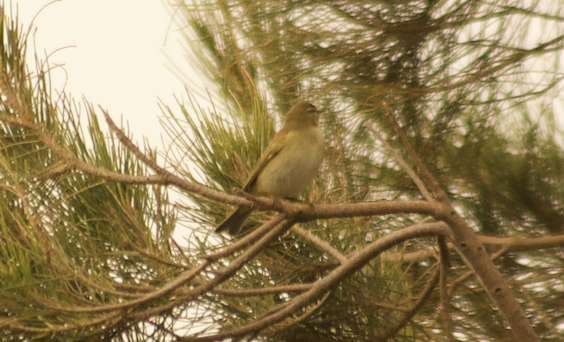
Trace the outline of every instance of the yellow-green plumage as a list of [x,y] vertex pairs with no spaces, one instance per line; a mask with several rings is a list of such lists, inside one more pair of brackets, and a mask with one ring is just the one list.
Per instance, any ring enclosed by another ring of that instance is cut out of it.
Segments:
[[[322,131],[319,126],[319,113],[313,105],[307,102],[300,102],[292,106],[285,118],[285,125],[272,139],[251,173],[242,190],[251,194],[259,196],[272,196],[280,198],[296,197],[316,176],[324,156],[325,144]],[[216,228],[216,232],[228,231],[232,236],[238,232],[253,210],[245,206],[236,210]]]

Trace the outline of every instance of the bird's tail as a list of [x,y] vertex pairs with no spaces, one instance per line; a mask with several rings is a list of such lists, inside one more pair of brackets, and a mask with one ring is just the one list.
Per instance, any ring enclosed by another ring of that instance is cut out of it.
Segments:
[[220,233],[226,231],[228,231],[230,235],[234,235],[238,233],[243,225],[250,215],[252,211],[252,209],[248,207],[239,207],[216,228],[215,232]]

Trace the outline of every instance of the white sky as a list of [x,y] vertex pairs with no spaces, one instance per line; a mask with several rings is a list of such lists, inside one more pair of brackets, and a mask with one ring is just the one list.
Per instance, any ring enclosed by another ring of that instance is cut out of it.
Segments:
[[[176,110],[173,94],[181,96],[185,93],[183,83],[164,66],[171,66],[165,55],[170,56],[181,68],[185,74],[197,76],[183,57],[184,51],[179,43],[182,39],[165,6],[161,0],[13,0],[12,4],[18,7],[20,24],[27,28],[38,11],[47,4],[52,3],[41,12],[34,22],[36,32],[31,38],[42,58],[55,52],[49,59],[52,64],[63,64],[66,73],[60,69],[53,72],[56,88],[63,89],[66,80],[65,90],[79,100],[84,96],[96,106],[100,105],[107,109],[117,123],[122,116],[128,121],[135,141],[140,142],[143,135],[149,137],[154,147],[160,145],[161,128],[157,118],[162,114],[157,105],[157,97]],[[559,114],[564,111],[564,100],[558,99],[552,103]],[[564,118],[559,126],[564,127]]]
[[[55,88],[69,93],[77,100],[82,100],[83,96],[96,107],[100,105],[107,110],[119,126],[121,115],[128,121],[135,142],[142,143],[142,136],[148,136],[153,147],[161,147],[160,135],[163,131],[158,121],[161,113],[157,105],[159,98],[175,109],[174,94],[181,96],[185,93],[183,83],[164,66],[171,66],[166,54],[185,69],[189,67],[183,56],[184,52],[179,42],[181,38],[164,4],[159,0],[61,0],[53,3],[41,11],[33,23],[36,30],[31,38],[41,59],[50,54],[49,60],[51,65],[62,64],[66,72],[59,68],[53,72]],[[18,7],[20,24],[27,30],[34,16],[47,4],[54,0],[12,0],[13,7]],[[33,49],[27,54],[33,56]]]
[[[185,74],[197,76],[183,57],[184,51],[180,43],[182,39],[165,6],[161,0],[13,0],[12,4],[18,7],[20,24],[27,28],[38,11],[47,4],[52,3],[39,14],[34,23],[37,30],[31,38],[41,58],[53,53],[49,59],[51,65],[62,64],[67,72],[57,68],[53,73],[55,89],[63,89],[77,100],[81,100],[83,96],[96,106],[100,105],[106,109],[119,125],[121,115],[127,120],[135,142],[140,144],[142,135],[148,137],[153,147],[161,147],[161,135],[163,131],[158,120],[161,113],[157,105],[159,98],[176,110],[174,95],[181,97],[185,94],[183,83],[164,66],[172,66],[166,55],[170,56],[181,68]],[[564,127],[564,99],[558,98],[552,101],[559,127]],[[532,113],[539,109],[539,105],[533,105]],[[28,54],[33,57],[33,50]]]
[[[121,115],[127,120],[135,142],[140,143],[143,136],[148,137],[153,147],[161,147],[160,136],[163,132],[158,120],[161,113],[157,105],[159,98],[175,109],[174,94],[181,96],[185,93],[183,83],[164,66],[170,65],[167,55],[180,65],[186,74],[190,74],[190,67],[183,57],[184,52],[179,42],[181,38],[164,4],[159,0],[60,0],[53,3],[42,11],[33,23],[36,30],[31,39],[41,60],[52,54],[49,59],[51,66],[62,64],[65,70],[56,69],[53,74],[55,88],[69,93],[77,100],[81,100],[83,96],[95,106],[102,105],[119,125]],[[12,0],[11,4],[18,8],[19,23],[27,29],[35,15],[52,0]],[[553,102],[560,113],[564,110],[563,100]],[[27,52],[33,57],[34,50]]]
[[[97,105],[107,110],[117,125],[121,127],[121,116],[129,123],[129,130],[133,135],[133,140],[138,146],[143,147],[143,137],[147,137],[152,148],[163,151],[162,139],[169,141],[158,119],[162,114],[158,106],[159,98],[180,115],[175,96],[186,99],[184,84],[166,66],[172,67],[169,58],[182,67],[184,74],[198,77],[184,57],[185,51],[181,44],[182,38],[174,23],[171,23],[171,16],[161,0],[59,0],[43,9],[33,23],[36,30],[30,39],[42,60],[49,54],[50,65],[62,64],[64,69],[58,68],[52,73],[54,89],[64,90],[76,100],[82,101],[83,96],[95,106],[102,127],[107,127]],[[19,23],[27,30],[35,15],[47,4],[54,0],[12,0],[19,10]],[[186,231],[178,228],[174,237],[182,244]],[[28,55],[33,63],[33,48]],[[171,198],[177,194],[170,192]]]

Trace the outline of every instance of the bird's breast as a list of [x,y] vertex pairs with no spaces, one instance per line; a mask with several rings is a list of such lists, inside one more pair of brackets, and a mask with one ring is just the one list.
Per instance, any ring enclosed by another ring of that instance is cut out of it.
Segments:
[[310,129],[293,131],[288,133],[283,147],[279,153],[268,163],[257,178],[256,183],[255,193],[259,195],[265,195],[283,198],[290,197],[294,197],[300,194],[307,185],[315,178],[324,157],[324,140],[322,132],[317,126]]

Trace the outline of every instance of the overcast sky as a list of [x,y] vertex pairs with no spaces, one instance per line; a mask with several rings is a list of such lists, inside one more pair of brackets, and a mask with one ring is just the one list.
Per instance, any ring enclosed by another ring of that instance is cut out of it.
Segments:
[[[160,146],[160,135],[163,131],[158,121],[160,114],[157,97],[175,109],[174,95],[183,96],[185,92],[183,83],[164,66],[172,66],[165,56],[170,56],[181,68],[184,73],[197,77],[183,57],[184,52],[180,44],[181,38],[162,0],[11,0],[19,9],[19,21],[27,28],[33,18],[45,4],[53,3],[42,11],[33,23],[37,30],[31,39],[43,59],[46,54],[53,54],[49,59],[52,64],[63,64],[66,71],[54,70],[55,86],[68,92],[76,99],[86,98],[96,106],[100,105],[109,110],[111,116],[118,122],[121,115],[130,122],[130,128],[134,135],[134,141],[141,142],[141,136],[148,136],[154,146]],[[560,128],[564,127],[564,100],[558,97],[553,102],[555,112],[559,114],[556,118]],[[533,114],[542,108],[531,100],[529,104]],[[545,32],[539,27],[539,34]]]
[[[42,59],[48,54],[51,65],[62,64],[64,68],[54,71],[55,88],[68,92],[78,101],[84,97],[96,106],[100,105],[108,110],[115,121],[119,122],[121,115],[128,120],[136,142],[141,142],[141,136],[149,136],[153,146],[160,145],[161,128],[157,118],[162,114],[157,106],[158,98],[174,107],[174,94],[181,96],[185,93],[183,83],[164,66],[171,65],[165,55],[171,56],[177,63],[187,66],[180,43],[180,35],[171,21],[171,17],[161,0],[63,0],[56,1],[42,10],[33,23],[37,31],[30,37]],[[47,4],[54,0],[14,0],[13,5],[18,7],[20,23],[27,29],[35,15]]]

